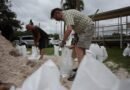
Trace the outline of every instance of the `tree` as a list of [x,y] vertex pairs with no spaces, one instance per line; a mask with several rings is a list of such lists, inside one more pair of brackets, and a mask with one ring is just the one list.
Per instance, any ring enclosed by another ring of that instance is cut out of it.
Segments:
[[83,0],[66,0],[66,1],[63,5],[63,9],[65,10],[72,9],[76,9],[80,11],[84,10],[84,4]]
[[0,29],[1,31],[3,36],[9,40],[12,40],[14,31],[15,30],[18,28],[21,28],[21,24],[19,20],[16,19],[16,14],[9,9],[11,6],[11,2],[8,0],[0,0]]
[[[83,0],[66,0],[65,3],[64,2],[62,8],[65,10],[72,9],[76,9],[80,11],[84,10],[84,4]],[[65,23],[64,25],[64,33],[65,31]],[[60,1],[63,2],[63,0]]]

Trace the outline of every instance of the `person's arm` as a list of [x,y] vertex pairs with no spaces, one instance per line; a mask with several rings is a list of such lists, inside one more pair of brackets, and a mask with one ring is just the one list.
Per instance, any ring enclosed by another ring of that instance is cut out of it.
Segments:
[[34,34],[34,42],[35,46],[38,46],[39,44],[39,40],[41,36],[40,37],[40,32],[36,31],[32,34]]
[[62,41],[62,45],[60,46],[64,46],[64,44],[65,44],[67,39],[68,39],[69,36],[72,31],[72,26],[70,24],[68,27],[67,25],[67,30],[65,31],[64,36]]

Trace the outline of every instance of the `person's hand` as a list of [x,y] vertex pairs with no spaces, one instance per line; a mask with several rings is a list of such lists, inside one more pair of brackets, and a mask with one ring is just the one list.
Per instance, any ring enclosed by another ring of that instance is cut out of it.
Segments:
[[60,43],[60,47],[64,47],[64,46],[66,43],[67,42],[63,41]]

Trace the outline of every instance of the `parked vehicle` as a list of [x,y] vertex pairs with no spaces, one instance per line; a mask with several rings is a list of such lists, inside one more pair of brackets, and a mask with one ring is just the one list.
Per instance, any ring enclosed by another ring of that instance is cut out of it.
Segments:
[[24,36],[17,36],[19,37],[15,40],[14,41],[15,44],[22,45],[26,45],[28,47],[34,45],[34,43],[33,36],[31,35],[26,35]]

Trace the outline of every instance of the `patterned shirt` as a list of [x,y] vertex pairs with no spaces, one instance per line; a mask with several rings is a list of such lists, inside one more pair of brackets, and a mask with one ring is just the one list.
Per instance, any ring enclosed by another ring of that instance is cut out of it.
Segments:
[[71,10],[67,10],[63,11],[64,19],[66,25],[71,25],[73,28],[75,32],[79,32],[86,29],[87,26],[93,23],[92,19],[90,18],[86,15],[76,10],[72,9]]

